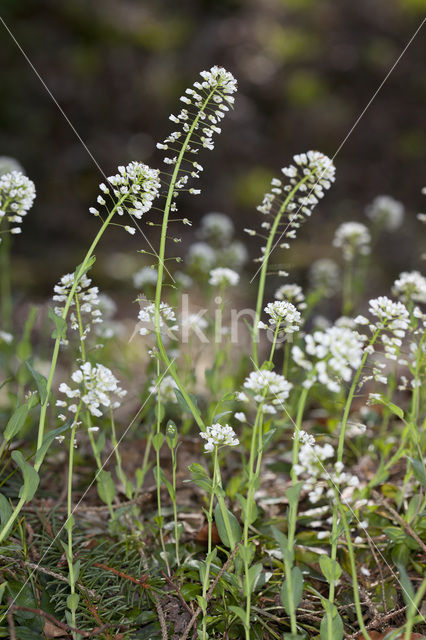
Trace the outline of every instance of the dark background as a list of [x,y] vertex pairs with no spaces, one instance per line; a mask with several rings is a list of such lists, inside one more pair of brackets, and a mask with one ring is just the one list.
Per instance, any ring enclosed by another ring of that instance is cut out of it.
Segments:
[[[163,159],[154,145],[171,131],[168,115],[178,109],[178,97],[197,77],[198,72],[215,64],[223,65],[239,79],[235,112],[225,121],[214,151],[204,153],[200,196],[181,201],[180,214],[195,220],[207,211],[218,210],[231,214],[238,229],[257,223],[256,207],[272,176],[298,152],[313,148],[332,157],[426,14],[426,0],[54,0],[2,0],[2,16],[105,173],[115,173],[117,165],[136,159],[160,168]],[[0,154],[16,157],[36,184],[38,198],[24,224],[22,236],[14,239],[15,284],[36,295],[45,295],[62,273],[74,269],[98,227],[87,208],[95,202],[101,177],[96,166],[47,93],[4,27],[0,24],[1,52]],[[337,182],[304,230],[289,259],[298,274],[315,258],[328,254],[334,228],[345,219],[365,221],[363,207],[378,194],[386,193],[404,202],[408,210],[404,227],[397,235],[381,237],[377,250],[383,264],[382,274],[388,285],[400,270],[417,267],[422,228],[414,215],[425,206],[420,191],[425,184],[426,133],[424,127],[426,107],[425,26],[408,50],[336,158]],[[125,251],[132,251],[139,267],[144,260],[135,250],[147,247],[141,236],[131,237],[117,229],[109,231],[98,252],[98,276],[107,286]],[[154,228],[143,227],[153,244],[158,240]],[[184,237],[192,240],[193,230]]]

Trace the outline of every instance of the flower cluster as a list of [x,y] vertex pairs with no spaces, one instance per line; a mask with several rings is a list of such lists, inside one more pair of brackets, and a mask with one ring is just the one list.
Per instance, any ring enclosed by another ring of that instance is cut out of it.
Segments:
[[404,207],[402,203],[387,195],[380,195],[375,198],[371,204],[366,207],[366,216],[375,224],[389,231],[395,230],[401,226],[404,216]]
[[[79,325],[78,314],[79,312],[82,323],[82,334],[81,339],[84,340],[91,329],[91,325],[99,324],[103,322],[100,306],[99,289],[95,286],[90,286],[92,281],[84,273],[79,279],[73,298],[70,305],[70,315],[69,313],[70,326],[72,330],[79,330]],[[65,304],[75,281],[75,273],[69,273],[64,275],[54,287],[54,294],[52,298],[56,305],[53,310],[57,316],[62,316],[65,308]],[[68,343],[64,339],[63,344]]]
[[[65,395],[67,400],[57,400],[56,406],[66,409],[72,414],[77,414],[81,405],[85,406],[93,417],[101,417],[105,409],[109,408],[114,409],[120,406],[121,399],[128,393],[119,386],[118,381],[112,373],[110,369],[100,364],[91,365],[89,362],[85,362],[73,373],[71,377],[76,386],[71,387],[65,383],[61,383],[58,390]],[[66,416],[61,414],[59,419],[66,420]]]
[[285,401],[288,397],[293,385],[287,381],[285,377],[272,371],[266,370],[258,370],[250,373],[243,385],[244,391],[238,394],[238,399],[243,402],[248,402],[249,398],[245,392],[246,391],[252,396],[257,404],[262,404],[263,413],[274,414],[279,410],[283,410],[285,406]]
[[[371,321],[365,316],[360,315],[355,318],[356,325],[368,325],[372,335],[377,334],[384,348],[384,354],[387,359],[396,361],[402,344],[402,340],[409,325],[409,312],[403,303],[399,302],[394,302],[385,296],[381,296],[369,301],[369,313],[378,320]],[[376,380],[383,383],[387,383],[387,378],[382,374],[381,370],[385,367],[384,363],[377,362],[372,372],[372,376]],[[374,346],[370,344],[367,348],[370,354],[374,353]],[[367,376],[364,381],[369,379]]]
[[224,287],[231,286],[236,286],[239,281],[239,274],[236,272],[228,268],[223,268],[219,267],[212,270],[210,272],[209,284],[213,286],[220,286]]
[[394,283],[392,290],[392,293],[406,305],[411,302],[426,303],[426,279],[419,271],[414,271],[410,272],[402,272]]
[[316,331],[311,335],[305,335],[305,348],[304,352],[297,344],[292,349],[292,357],[297,365],[308,371],[308,375],[302,384],[308,389],[316,382],[321,382],[330,392],[339,392],[341,388],[341,380],[348,382],[351,378],[352,374],[360,365],[363,354],[364,337],[357,333],[345,327],[334,326],[321,331]]
[[[176,320],[176,316],[174,311],[167,303],[161,302],[159,310],[159,321],[160,331],[166,332],[174,338],[173,332],[177,331],[178,327]],[[140,309],[138,316],[139,324],[148,326],[140,326],[138,330],[140,335],[146,335],[155,331],[155,303],[151,303]]]
[[160,398],[162,403],[169,402],[176,403],[177,401],[176,396],[174,391],[177,387],[177,386],[172,376],[163,376],[159,383],[155,382],[150,385],[148,391],[155,396]]
[[294,305],[300,311],[305,310],[307,306],[305,301],[305,297],[302,289],[299,285],[295,284],[284,284],[279,287],[275,292],[274,297],[278,300],[286,300]]
[[156,286],[158,273],[157,270],[150,267],[144,267],[133,274],[133,283],[134,287],[138,289],[142,288],[146,286]]
[[200,437],[207,441],[204,445],[205,452],[211,452],[218,448],[225,446],[235,446],[239,444],[239,441],[233,429],[228,425],[223,425],[216,423],[207,427],[205,432],[200,432]]
[[[119,166],[117,174],[107,178],[108,185],[101,183],[99,187],[103,195],[98,195],[97,202],[99,205],[108,207],[105,197],[110,196],[112,206],[117,205],[116,211],[120,216],[126,212],[136,219],[141,219],[144,213],[148,212],[151,208],[154,200],[159,194],[161,184],[159,178],[159,171],[151,168],[145,164],[136,161],[132,161],[126,166]],[[90,206],[89,211],[97,217],[99,214],[99,209]],[[130,233],[134,233],[133,227],[126,228]]]
[[222,213],[216,212],[212,212],[203,216],[198,234],[201,238],[216,246],[221,247],[229,243],[233,236],[234,232],[234,225],[230,217]]
[[209,272],[215,265],[217,260],[217,256],[215,250],[206,243],[204,242],[196,242],[190,246],[186,257],[186,261],[191,271],[200,272],[204,274]]
[[0,225],[4,218],[9,222],[10,226],[8,230],[11,234],[21,234],[21,229],[20,224],[32,206],[35,198],[35,188],[34,183],[21,172],[15,170],[0,176]]
[[330,297],[336,293],[340,287],[340,271],[338,265],[331,259],[323,258],[325,259],[319,259],[313,262],[309,270],[309,279],[312,289],[320,291],[325,297]]
[[315,442],[313,437],[301,431],[299,435],[299,439],[302,443],[298,456],[298,463],[293,467],[298,476],[304,476],[304,480],[303,489],[308,492],[309,501],[314,505],[322,498],[325,490],[328,498],[334,499],[334,488],[338,488],[340,492],[347,487],[351,488],[350,494],[353,492],[353,488],[359,486],[359,478],[352,474],[345,472],[343,464],[337,461],[334,465],[329,465],[327,461],[333,458],[335,454],[334,448],[328,443],[321,445]]
[[[197,155],[201,146],[210,150],[214,148],[213,135],[221,133],[220,123],[234,103],[234,94],[237,90],[237,83],[234,77],[222,67],[213,66],[209,71],[201,71],[202,82],[195,82],[191,88],[186,89],[185,94],[179,99],[185,105],[177,115],[172,114],[169,118],[172,122],[180,126],[180,130],[172,132],[163,142],[157,144],[157,148],[166,151],[171,151],[176,154],[164,157],[164,164],[176,166],[180,152],[179,145],[185,143],[185,154]],[[174,186],[174,197],[179,191],[186,190],[191,194],[196,195],[200,193],[200,189],[187,188],[187,184],[190,178],[198,178],[203,168],[193,157],[184,159],[192,168],[179,175]],[[189,142],[189,138],[196,138],[196,143]],[[171,208],[175,211],[177,204],[173,203]]]
[[270,214],[275,204],[281,206],[285,194],[294,190],[298,192],[296,199],[286,207],[288,212],[297,212],[289,217],[289,221],[306,216],[310,216],[313,208],[324,195],[324,190],[328,190],[335,179],[335,168],[330,158],[317,151],[310,151],[306,153],[298,154],[293,157],[294,164],[282,168],[281,172],[288,180],[288,184],[284,185],[280,179],[273,178],[270,193],[265,194],[262,204],[257,207],[258,211],[264,214]]
[[[319,201],[324,196],[324,192],[330,188],[335,179],[335,168],[330,158],[317,151],[309,151],[305,153],[294,155],[293,160],[294,164],[284,167],[281,171],[285,179],[272,178],[270,191],[266,193],[261,204],[256,208],[259,212],[267,216],[271,214],[275,215],[280,212],[287,214],[287,219],[283,222],[284,228],[279,229],[280,237],[286,240],[279,246],[286,249],[290,247],[287,241],[295,238],[297,230],[305,219],[311,215],[313,209]],[[271,227],[271,221],[265,220],[261,226],[268,231]],[[250,235],[256,235],[256,232],[250,229],[244,229]],[[263,255],[266,248],[262,246]],[[282,210],[285,202],[285,211]],[[258,261],[263,261],[263,256]]]
[[342,249],[344,259],[347,261],[353,260],[357,255],[368,255],[370,252],[370,246],[371,238],[370,233],[367,227],[361,223],[353,221],[342,223],[337,229],[333,241],[333,245],[338,248]]
[[[279,333],[286,333],[291,334],[299,330],[302,321],[300,313],[292,303],[279,300],[271,303],[268,303],[264,310],[266,314],[270,316],[269,320],[269,324],[273,329]],[[267,325],[261,321],[258,324],[258,328],[267,329],[269,325]]]

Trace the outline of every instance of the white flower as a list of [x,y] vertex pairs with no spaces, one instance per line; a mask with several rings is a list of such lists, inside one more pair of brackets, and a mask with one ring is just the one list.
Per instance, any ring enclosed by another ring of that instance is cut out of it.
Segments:
[[212,212],[205,215],[201,220],[201,224],[199,232],[200,237],[206,240],[214,243],[219,246],[223,246],[228,243],[229,243],[234,233],[234,225],[231,219],[225,214],[216,212]]
[[10,344],[13,340],[13,335],[7,332],[0,330],[0,341],[2,341],[6,343],[6,344]]
[[[120,399],[125,396],[127,392],[118,386],[118,381],[112,373],[110,369],[100,364],[92,365],[88,362],[84,362],[78,369],[74,371],[71,377],[73,381],[77,386],[74,388],[69,387],[66,383],[61,383],[58,390],[69,399],[78,398],[81,403],[86,406],[90,413],[96,417],[100,417],[106,408],[117,408],[120,404]],[[74,414],[78,411],[77,403],[73,402],[72,404],[68,404],[68,411]],[[58,400],[57,406],[67,406],[67,402]]]
[[[283,409],[285,401],[288,397],[293,385],[289,382],[281,375],[269,370],[258,370],[250,373],[243,385],[244,389],[250,392],[256,403],[260,404],[264,403],[263,409],[265,413],[276,413],[276,409]],[[238,399],[242,401],[248,401],[246,393],[239,394]]]
[[187,263],[191,269],[205,273],[211,270],[216,263],[217,257],[215,250],[206,243],[202,242],[192,243],[189,249],[186,258]]
[[[168,331],[173,337],[173,332],[177,331],[178,327],[176,320],[176,316],[174,310],[167,304],[161,301],[159,309],[159,326],[161,331]],[[138,318],[141,325],[148,325],[139,327],[139,331],[140,335],[146,335],[151,332],[155,332],[155,303],[150,303],[144,307],[139,311]]]
[[310,387],[314,382],[322,383],[330,392],[339,392],[341,388],[341,380],[347,382],[351,379],[353,371],[357,370],[360,365],[363,354],[363,347],[365,338],[356,332],[344,327],[333,326],[322,331],[315,331],[305,336],[305,352],[296,344],[292,349],[292,356],[296,364],[310,372],[307,378]]
[[15,158],[7,156],[0,156],[0,176],[5,174],[9,174],[15,171],[23,174],[24,170],[20,164]]
[[410,272],[402,272],[394,283],[392,290],[392,293],[407,305],[410,301],[422,303],[426,303],[426,279],[419,271],[414,271]]
[[[142,215],[150,210],[155,199],[159,194],[161,185],[159,177],[159,171],[139,162],[133,161],[126,166],[118,166],[118,174],[108,177],[108,185],[101,183],[100,188],[103,193],[111,198],[113,207],[119,201],[120,205],[117,209],[117,213],[122,216],[125,211],[138,220]],[[96,201],[102,206],[106,206],[106,201],[104,197],[99,195]],[[97,209],[91,207],[89,210],[96,215]],[[129,234],[134,232],[128,230],[134,227],[125,227]]]
[[136,229],[134,227],[126,226],[124,228],[130,235],[134,235],[136,231]]
[[333,242],[334,246],[342,249],[344,259],[347,261],[353,260],[358,255],[368,255],[370,252],[370,246],[371,238],[370,233],[367,227],[361,223],[352,221],[341,224],[336,230]]
[[323,258],[325,259],[319,259],[313,262],[309,270],[309,278],[312,289],[319,290],[327,297],[330,297],[338,291],[340,287],[340,271],[338,265],[331,259]]
[[[91,287],[91,279],[84,273],[79,280],[69,307],[70,310],[68,326],[73,330],[79,330],[78,316],[76,315],[77,301],[83,326],[83,339],[91,329],[91,325],[99,324],[103,322],[100,306],[99,290],[97,286]],[[52,299],[56,304],[54,311],[56,315],[62,316],[64,311],[65,305],[75,281],[75,273],[69,273],[62,276],[60,282],[54,286],[54,294]],[[67,343],[64,338],[63,343]]]
[[303,293],[302,289],[299,285],[295,284],[284,284],[279,287],[276,291],[274,297],[278,300],[286,300],[290,302],[296,306],[300,311],[306,309],[305,297]]
[[162,402],[169,402],[176,403],[177,401],[176,396],[174,390],[177,386],[172,376],[164,376],[159,383],[153,382],[148,389],[151,394],[155,394],[158,399],[159,396]]
[[234,415],[235,419],[239,420],[241,422],[247,422],[247,419],[245,414],[243,413],[245,412],[236,412]]
[[[14,170],[0,176],[0,225],[4,219],[13,224],[20,224],[23,218],[32,207],[35,197],[35,187],[32,181],[19,171]],[[9,227],[8,231],[13,234],[17,234],[21,233],[21,229],[18,225],[14,227]]]
[[239,442],[233,429],[227,424],[223,425],[216,423],[207,427],[205,432],[200,432],[200,437],[208,441],[204,445],[205,452],[210,452],[217,448],[224,446],[235,446],[239,444]]
[[[284,230],[281,234],[282,240],[295,239],[297,230],[303,221],[312,214],[312,210],[323,196],[325,191],[330,188],[335,179],[335,168],[330,158],[317,151],[310,151],[306,153],[298,154],[293,157],[294,164],[280,170],[287,179],[283,182],[275,177],[272,181],[270,192],[266,193],[262,202],[256,209],[265,215],[278,213],[285,201],[289,192],[293,192],[291,200],[286,206],[286,217]],[[289,247],[288,241],[281,245],[284,249]],[[263,260],[262,256],[259,261]]]
[[158,273],[157,270],[150,267],[144,267],[133,274],[133,284],[135,288],[141,288],[147,285],[151,285],[155,286],[157,283],[157,277]]
[[219,267],[214,269],[210,271],[209,283],[213,286],[236,286],[239,281],[239,274],[232,270],[228,268],[223,268]]
[[227,246],[223,248],[217,250],[218,260],[219,264],[226,264],[229,268],[236,269],[241,269],[248,260],[248,253],[247,249],[243,243],[239,241],[234,241]]
[[387,195],[380,195],[375,198],[371,204],[366,207],[366,215],[371,221],[384,228],[390,231],[392,231],[400,227],[403,221],[404,215],[404,207],[401,202],[398,201]]
[[[171,147],[175,151],[186,139],[187,135],[190,131],[197,139],[195,143],[186,142],[185,153],[190,157],[185,157],[187,167],[186,172],[178,176],[173,186],[175,197],[183,187],[190,193],[196,195],[200,193],[200,189],[188,188],[186,186],[189,171],[190,177],[198,178],[203,168],[194,158],[198,153],[201,146],[210,150],[214,148],[213,137],[222,131],[218,125],[234,102],[233,94],[237,89],[237,84],[235,78],[223,68],[215,66],[208,71],[201,71],[202,82],[195,82],[192,87],[186,89],[185,95],[180,98],[184,105],[180,112],[169,116],[169,120],[180,126],[180,130],[172,132],[163,142],[157,144],[157,148],[166,151]],[[165,163],[175,165],[178,160],[178,155],[171,157],[167,156],[164,160]]]
[[276,302],[268,303],[264,310],[270,317],[269,322],[270,326],[274,328],[278,328],[281,333],[294,333],[300,329],[301,319],[301,315],[294,305],[289,302],[283,301],[274,301]]
[[372,315],[378,318],[376,325],[377,328],[385,329],[391,332],[397,337],[401,338],[404,337],[405,332],[408,327],[409,313],[403,303],[399,302],[394,302],[385,296],[381,296],[377,298],[369,301],[369,310]]

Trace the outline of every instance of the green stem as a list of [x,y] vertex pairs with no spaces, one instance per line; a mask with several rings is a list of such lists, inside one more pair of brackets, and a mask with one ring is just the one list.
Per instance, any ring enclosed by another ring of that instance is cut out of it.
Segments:
[[[68,477],[67,506],[67,520],[66,524],[68,533],[68,550],[67,555],[69,574],[69,580],[71,595],[74,596],[75,592],[75,585],[73,559],[73,547],[72,498],[72,485],[73,471],[74,449],[74,441],[76,429],[76,420],[70,434],[69,456]],[[72,626],[76,628],[76,610],[74,606],[71,606]],[[73,638],[76,639],[76,634],[73,632]],[[77,421],[78,412],[76,413],[76,419]]]
[[349,315],[353,307],[352,294],[353,296],[352,278],[353,268],[353,264],[352,260],[346,260],[345,263],[343,278],[343,292],[342,311],[342,315]]
[[[103,223],[85,256],[75,276],[73,285],[68,296],[61,319],[66,320],[72,300],[74,296],[80,279],[87,269],[90,260],[98,243],[109,224],[118,207],[120,206],[127,196],[127,193],[117,202]],[[51,365],[46,386],[46,398],[41,407],[38,431],[37,446],[37,450],[40,448],[43,442],[47,408],[49,406],[50,394],[58,358],[61,340],[61,336],[58,336],[55,341],[51,362]],[[41,463],[35,466],[37,472]]]
[[11,292],[10,269],[10,249],[11,241],[9,233],[3,233],[0,245],[0,270],[1,278],[0,282],[1,292],[1,311],[2,327],[5,331],[9,331],[12,327],[12,305]]
[[202,431],[205,431],[205,426],[200,413],[198,409],[187,392],[178,375],[175,366],[170,360],[168,356],[162,340],[160,324],[160,307],[163,281],[165,252],[167,236],[168,220],[176,183],[181,165],[193,133],[197,126],[201,116],[210,100],[216,90],[212,90],[208,95],[193,122],[185,138],[178,156],[172,175],[168,191],[164,210],[160,243],[158,258],[158,273],[155,300],[155,330],[158,348],[166,368],[170,373],[178,386],[197,424]]
[[176,451],[172,449],[172,476],[173,498],[173,510],[174,522],[175,542],[175,546],[176,560],[177,566],[180,566],[179,547],[178,522],[177,512],[176,493],[176,474],[177,462]]
[[[364,636],[365,640],[372,640],[365,626],[363,618],[359,596],[359,592],[356,568],[355,558],[349,527],[346,519],[346,515],[343,508],[339,502],[339,508],[347,542],[352,576],[353,593],[357,618],[360,629]],[[338,502],[338,497],[336,494],[336,502]]]
[[267,242],[260,272],[258,292],[257,297],[256,310],[252,332],[252,341],[253,359],[256,366],[258,366],[258,341],[259,333],[258,324],[261,316],[263,304],[266,278],[270,255],[273,247],[273,242],[279,226],[281,219],[294,195],[298,190],[312,175],[308,175],[301,179],[297,184],[290,192],[282,204],[274,220]]
[[[155,473],[157,493],[157,509],[160,539],[164,560],[169,578],[171,573],[166,551],[163,532],[163,518],[162,513],[161,490],[160,458],[160,447],[156,445],[156,473]],[[160,387],[157,390],[157,408],[156,431],[156,435],[160,434],[161,428],[161,398]],[[157,379],[161,378],[160,377],[159,361],[157,359]]]
[[[294,545],[297,520],[298,500],[293,499],[289,501],[288,518],[288,530],[287,534],[288,548],[288,552],[284,558],[285,570],[285,575],[287,583],[287,590],[290,595],[292,592],[292,566],[291,559],[294,553]],[[291,479],[293,488],[297,484],[298,480],[297,474],[295,470],[295,466],[298,462],[299,448],[299,437],[303,419],[304,410],[309,392],[308,388],[304,387],[299,399],[295,425],[295,429],[293,437],[292,458]],[[291,634],[297,634],[297,621],[293,598],[289,598]]]

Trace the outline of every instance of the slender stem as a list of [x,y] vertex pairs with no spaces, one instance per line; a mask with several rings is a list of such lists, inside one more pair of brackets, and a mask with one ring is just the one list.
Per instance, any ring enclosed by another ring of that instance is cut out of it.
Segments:
[[10,330],[12,326],[12,305],[11,292],[10,269],[10,249],[11,241],[9,233],[4,233],[0,245],[0,270],[1,278],[0,282],[1,292],[1,310],[2,328],[6,331]]
[[[217,483],[217,465],[218,451],[216,446],[214,450],[213,475],[210,495],[208,517],[208,544],[207,557],[204,575],[202,592],[202,596],[205,600],[209,585],[211,560],[212,542],[212,533],[213,507],[214,499]],[[202,631],[202,640],[206,640],[207,636],[207,629],[205,612],[203,610]]]
[[[349,526],[347,522],[346,515],[343,508],[339,502],[339,508],[347,542],[352,576],[353,593],[357,618],[360,629],[364,636],[365,640],[372,640],[366,628],[362,614],[360,601],[355,559]],[[338,501],[338,497],[336,494],[336,502]]]
[[[287,592],[292,595],[292,565],[291,558],[293,557],[298,505],[298,500],[293,499],[289,501],[288,519],[287,546],[288,552],[284,558],[285,568],[285,576],[287,583]],[[302,424],[304,411],[309,391],[308,387],[304,387],[299,399],[295,425],[295,430],[293,436],[292,458],[291,479],[293,488],[297,484],[298,480],[297,474],[295,470],[298,460],[299,448],[299,435]],[[297,634],[297,621],[293,597],[289,598],[291,634]]]
[[[156,479],[157,497],[157,509],[159,529],[160,540],[165,563],[168,575],[170,578],[171,573],[166,551],[163,532],[163,518],[162,514],[161,491],[160,459],[160,447],[156,445],[156,471],[155,475]],[[161,395],[159,387],[157,390],[157,408],[156,431],[156,435],[160,434],[161,430]],[[160,379],[160,364],[157,359],[157,379]]]
[[[72,300],[81,277],[85,272],[96,247],[117,209],[128,195],[126,193],[116,204],[107,217],[96,235],[85,256],[75,276],[73,285],[69,293],[62,315],[62,319],[66,320]],[[49,406],[50,394],[57,362],[61,340],[61,336],[58,336],[55,341],[51,362],[51,365],[46,386],[46,397],[41,407],[38,431],[37,446],[37,450],[40,448],[43,442],[47,408]],[[38,472],[41,462],[34,467]]]
[[265,285],[269,259],[273,246],[274,239],[280,223],[281,219],[293,197],[303,183],[304,184],[312,175],[307,175],[300,181],[297,184],[289,193],[282,204],[274,220],[266,245],[260,273],[255,316],[252,332],[252,341],[253,359],[256,366],[258,366],[258,338],[259,334],[258,323],[260,319],[263,305]]
[[[347,423],[352,404],[353,398],[362,372],[369,354],[366,348],[359,367],[354,377],[346,402],[342,419],[340,430],[338,445],[336,462],[342,462]],[[333,516],[331,540],[331,559],[336,561],[337,553],[337,534],[338,520],[337,515],[339,506],[336,499],[333,508]],[[334,581],[331,581],[329,588],[329,601],[331,605],[334,604],[334,596],[335,588]],[[377,329],[369,342],[369,346],[373,346],[378,338],[381,329]]]
[[176,489],[176,475],[177,461],[176,450],[172,450],[172,476],[173,498],[172,502],[173,504],[174,528],[175,538],[175,546],[176,560],[177,566],[180,566],[179,547],[178,517],[177,514]]
[[[75,421],[71,430],[70,436],[69,453],[68,478],[67,505],[67,517],[68,545],[68,550],[67,555],[69,574],[69,583],[72,596],[75,594],[75,585],[73,559],[73,548],[72,499],[72,485],[73,471],[74,449],[74,439],[77,426]],[[74,606],[71,606],[72,626],[76,628],[76,611]],[[73,638],[76,639],[76,635],[73,631]]]
[[353,307],[353,288],[352,284],[353,264],[353,260],[346,260],[345,262],[343,278],[343,290],[342,313],[344,315],[349,315]]

